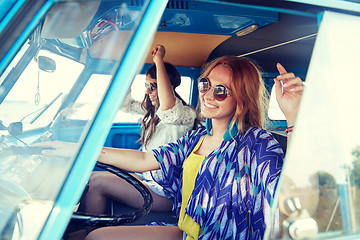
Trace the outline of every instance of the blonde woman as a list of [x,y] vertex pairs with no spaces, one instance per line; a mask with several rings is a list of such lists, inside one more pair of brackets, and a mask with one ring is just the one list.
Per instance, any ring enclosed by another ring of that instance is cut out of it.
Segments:
[[[181,84],[181,78],[180,74],[172,64],[164,62],[165,48],[161,45],[157,45],[152,53],[154,64],[146,71],[146,92],[141,106],[145,113],[142,120],[140,141],[142,145],[141,150],[145,152],[157,147],[176,140],[197,126],[197,114],[194,108],[186,104],[174,89]],[[85,197],[80,204],[80,211],[92,214],[101,214],[105,212],[106,204],[106,199],[110,198],[134,208],[141,208],[143,204],[143,199],[139,192],[132,186],[124,180],[119,178],[113,174],[103,171],[97,171],[92,174],[89,181],[89,189]],[[152,175],[157,173],[148,171],[140,174],[132,174],[143,182],[149,189],[153,198],[153,211],[171,211],[172,204],[166,191],[152,179]],[[131,163],[135,160],[128,157],[127,161]],[[131,108],[134,108],[134,104],[130,104]]]

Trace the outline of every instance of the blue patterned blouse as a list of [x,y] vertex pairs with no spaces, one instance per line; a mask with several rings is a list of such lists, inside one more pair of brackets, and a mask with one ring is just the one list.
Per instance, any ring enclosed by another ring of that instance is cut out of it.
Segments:
[[[200,167],[193,192],[190,198],[186,212],[195,221],[199,223],[203,232],[198,239],[262,239],[266,226],[271,224],[271,208],[282,166],[284,154],[279,144],[269,132],[261,128],[251,127],[244,135],[240,135],[229,141],[225,141],[206,158]],[[180,212],[182,195],[182,171],[184,162],[198,142],[206,133],[206,128],[202,127],[188,133],[177,141],[153,150],[153,153],[159,162],[161,170],[153,175],[154,180],[164,187],[168,194],[172,197],[174,214],[178,217]]]

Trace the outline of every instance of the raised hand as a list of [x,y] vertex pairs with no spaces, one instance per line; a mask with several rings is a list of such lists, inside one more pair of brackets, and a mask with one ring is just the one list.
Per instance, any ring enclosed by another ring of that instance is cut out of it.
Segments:
[[156,45],[154,50],[152,52],[153,59],[154,63],[158,63],[159,59],[161,61],[163,61],[163,59],[165,55],[165,50],[164,46],[160,45]]
[[288,126],[292,126],[294,125],[301,97],[304,87],[302,80],[298,77],[297,77],[292,73],[288,73],[284,67],[279,63],[277,63],[277,68],[280,74],[274,79],[275,83],[276,94],[276,98],[279,105],[286,118]]

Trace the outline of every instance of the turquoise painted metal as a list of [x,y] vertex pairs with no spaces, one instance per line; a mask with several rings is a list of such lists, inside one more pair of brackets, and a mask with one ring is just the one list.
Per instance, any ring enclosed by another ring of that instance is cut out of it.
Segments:
[[[35,28],[36,27],[47,12],[53,5],[55,1],[56,0],[48,0],[42,7],[40,10],[32,20],[14,43],[11,48],[4,57],[4,58],[0,60],[0,72],[3,72],[5,68],[13,58],[17,52],[26,40],[30,34]],[[26,0],[20,0],[22,1],[17,1],[16,3],[10,10],[4,18],[0,23],[0,33],[4,28],[9,22],[20,8],[25,1]]]

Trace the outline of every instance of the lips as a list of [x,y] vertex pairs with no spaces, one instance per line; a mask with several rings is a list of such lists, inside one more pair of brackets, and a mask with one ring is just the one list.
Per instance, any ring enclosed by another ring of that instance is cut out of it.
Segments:
[[157,97],[153,95],[149,95],[150,100],[152,101],[156,101]]
[[218,106],[214,105],[211,104],[205,101],[204,101],[203,105],[207,108],[214,109],[218,108]]

